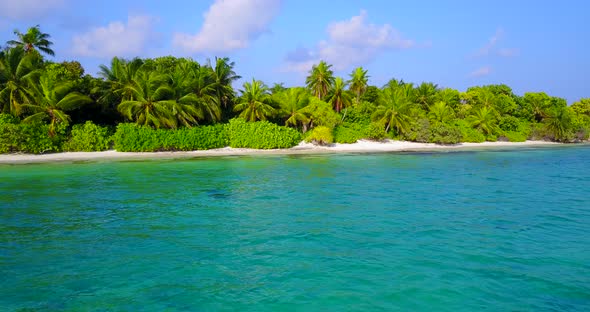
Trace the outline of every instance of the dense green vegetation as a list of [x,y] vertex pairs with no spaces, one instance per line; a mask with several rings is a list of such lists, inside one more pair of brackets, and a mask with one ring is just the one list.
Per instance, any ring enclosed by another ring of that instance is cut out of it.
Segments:
[[330,65],[322,61],[311,69],[303,87],[286,88],[281,83],[269,88],[264,82],[253,79],[236,92],[231,84],[241,77],[234,72],[234,63],[224,57],[202,64],[190,59],[169,56],[150,59],[126,59],[113,58],[110,64],[101,66],[98,78],[87,74],[77,61],[56,63],[44,59],[43,54],[53,55],[51,38],[36,26],[23,33],[15,32],[16,36],[0,54],[0,153],[22,152],[41,153],[64,151],[99,151],[111,148],[121,151],[137,151],[192,150],[218,148],[226,146],[266,149],[292,147],[303,139],[320,144],[352,143],[360,139],[381,140],[385,138],[444,144],[503,140],[508,141],[522,141],[532,139],[572,142],[587,140],[590,135],[590,99],[582,99],[568,107],[565,100],[541,92],[516,95],[507,85],[492,85],[472,87],[463,92],[429,83],[414,84],[392,79],[382,87],[368,85],[369,75],[362,67],[354,69],[349,77],[335,77]]

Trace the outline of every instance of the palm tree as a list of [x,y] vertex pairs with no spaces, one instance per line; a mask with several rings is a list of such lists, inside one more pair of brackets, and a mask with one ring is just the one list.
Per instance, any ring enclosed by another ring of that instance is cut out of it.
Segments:
[[438,85],[428,82],[422,82],[415,90],[415,96],[416,102],[422,106],[422,108],[426,110],[434,103],[435,97],[438,91]]
[[30,95],[29,91],[32,83],[39,75],[40,59],[34,55],[30,54],[26,54],[24,50],[13,48],[6,51],[0,59],[0,103],[5,103],[1,109],[2,112],[10,113],[16,116],[21,114],[22,105],[30,102]]
[[21,48],[27,53],[31,53],[37,50],[36,49],[49,55],[54,56],[54,51],[49,47],[54,44],[50,41],[49,42],[50,35],[40,31],[40,25],[35,25],[37,26],[29,28],[27,32],[23,34],[17,30],[14,31],[14,34],[18,36],[18,40],[11,40],[6,43],[9,45],[15,47]]
[[128,101],[133,100],[134,93],[136,88],[134,84],[134,80],[137,74],[142,68],[144,61],[138,58],[135,58],[129,61],[115,57],[113,57],[110,68],[104,65],[100,65],[100,69],[99,76],[103,77],[108,82],[111,84],[111,91],[116,95],[120,97],[122,101]]
[[276,94],[274,97],[280,106],[280,112],[282,116],[286,118],[285,122],[285,126],[297,127],[300,125],[304,127],[310,122],[310,111],[307,109],[310,102],[310,96],[305,88],[291,88]]
[[341,108],[347,107],[351,105],[352,101],[350,94],[345,90],[346,84],[341,77],[335,78],[334,86],[329,95],[328,103],[331,103],[335,111],[339,113],[343,109]]
[[368,84],[368,80],[369,76],[367,74],[367,70],[365,70],[361,67],[358,67],[350,74],[349,89],[356,94],[356,104],[360,103],[360,98],[367,88]]
[[390,128],[395,128],[398,134],[403,134],[408,131],[410,126],[409,105],[410,103],[403,89],[392,90],[391,88],[386,88],[382,93],[379,101],[379,105],[373,115],[373,119],[385,124],[386,128],[385,131],[389,132]]
[[190,78],[188,88],[189,93],[188,93],[183,101],[188,101],[192,103],[196,106],[198,110],[202,111],[205,118],[213,122],[220,121],[222,116],[220,101],[218,96],[214,74],[212,69],[208,66],[199,66],[191,68],[189,76]]
[[209,64],[213,71],[214,88],[217,94],[218,102],[222,107],[226,109],[230,109],[230,101],[234,98],[235,94],[232,83],[242,77],[235,73],[233,69],[235,65],[235,62],[230,62],[229,58],[219,58],[215,57],[215,66],[213,67]]
[[307,87],[311,90],[312,94],[316,96],[321,100],[325,96],[326,96],[331,89],[335,79],[334,80],[333,72],[331,69],[332,65],[328,65],[325,61],[320,61],[319,65],[314,65],[311,70],[309,75],[306,79],[306,83]]
[[265,84],[260,81],[253,79],[252,83],[246,82],[243,85],[244,90],[240,90],[242,94],[234,108],[234,112],[241,112],[239,117],[243,118],[248,121],[254,122],[258,120],[265,120],[275,114],[275,108],[271,105],[272,101],[268,88]]
[[471,126],[482,131],[484,134],[488,135],[493,133],[497,131],[496,118],[496,114],[493,108],[490,108],[486,106],[482,106],[474,111],[467,119]]
[[568,141],[568,134],[572,127],[572,117],[567,107],[556,107],[548,112],[544,120],[547,128],[553,135],[557,141]]
[[442,124],[447,123],[454,118],[454,113],[453,109],[444,102],[440,101],[435,104],[431,106],[428,115],[429,119],[433,122]]
[[178,108],[176,108],[176,102],[173,98],[174,92],[166,83],[166,77],[155,72],[147,72],[141,71],[134,77],[131,89],[133,92],[131,99],[123,100],[118,106],[119,112],[128,119],[133,121],[141,125],[152,126],[156,128],[176,128],[178,121]]
[[46,119],[50,120],[49,136],[55,136],[55,126],[59,123],[63,123],[67,124],[70,120],[69,116],[66,112],[76,109],[84,105],[92,102],[91,98],[78,92],[72,90],[75,85],[73,81],[66,81],[58,84],[53,80],[46,76],[41,76],[38,84],[32,84],[29,92],[31,97],[31,102],[22,105],[24,111],[31,113],[31,115],[22,120],[25,122],[40,121]]

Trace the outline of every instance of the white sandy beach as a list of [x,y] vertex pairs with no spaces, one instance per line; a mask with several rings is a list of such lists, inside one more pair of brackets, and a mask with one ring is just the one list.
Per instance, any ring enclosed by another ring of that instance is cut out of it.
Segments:
[[110,160],[123,159],[127,160],[142,159],[164,159],[227,156],[260,155],[286,155],[309,154],[342,153],[366,153],[389,152],[434,151],[481,149],[510,148],[559,145],[559,143],[541,141],[507,142],[462,143],[454,145],[441,145],[430,143],[421,143],[402,141],[392,141],[378,142],[362,140],[352,144],[334,144],[330,146],[319,146],[303,142],[293,148],[287,149],[261,150],[255,149],[227,148],[199,151],[175,152],[149,152],[145,153],[108,151],[100,152],[69,152],[37,155],[27,154],[6,154],[0,155],[0,164],[12,164],[35,163]]

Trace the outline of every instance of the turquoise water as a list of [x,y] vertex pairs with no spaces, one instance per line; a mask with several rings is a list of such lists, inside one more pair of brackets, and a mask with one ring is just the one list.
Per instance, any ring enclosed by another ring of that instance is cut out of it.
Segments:
[[566,147],[511,151],[346,155],[235,157],[205,159],[0,166],[0,311],[215,311],[219,310],[274,311],[392,311],[590,311],[590,146]]

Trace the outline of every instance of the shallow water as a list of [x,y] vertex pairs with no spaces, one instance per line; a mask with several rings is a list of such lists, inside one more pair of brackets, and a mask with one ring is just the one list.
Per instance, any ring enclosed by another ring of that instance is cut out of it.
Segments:
[[347,155],[236,157],[201,159],[0,166],[0,311],[92,311],[313,310],[491,311],[590,310],[590,172],[590,148],[568,146],[507,151]]

